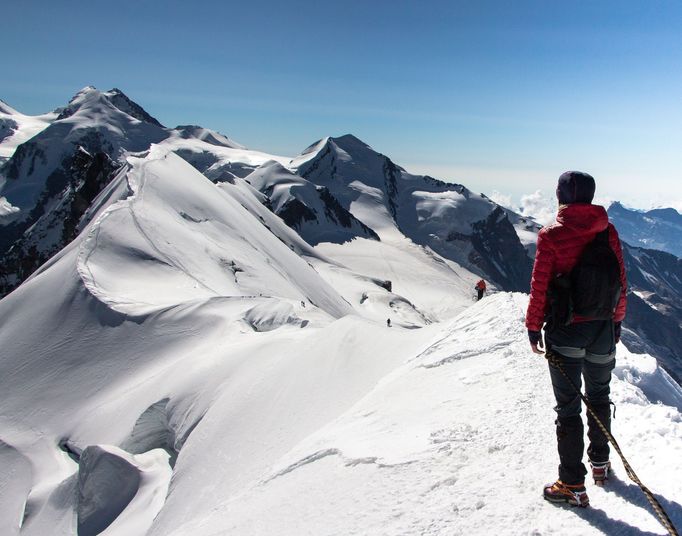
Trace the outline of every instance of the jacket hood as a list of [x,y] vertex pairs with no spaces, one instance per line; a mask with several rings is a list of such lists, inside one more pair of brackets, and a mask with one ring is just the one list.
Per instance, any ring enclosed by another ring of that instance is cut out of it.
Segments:
[[571,229],[579,234],[593,234],[602,231],[607,228],[609,222],[607,213],[604,207],[598,205],[575,203],[574,204],[560,205],[556,219],[557,222],[567,228]]

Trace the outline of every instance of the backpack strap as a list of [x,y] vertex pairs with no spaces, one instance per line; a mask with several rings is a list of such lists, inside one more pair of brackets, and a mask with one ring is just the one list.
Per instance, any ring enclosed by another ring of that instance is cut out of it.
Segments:
[[608,224],[606,228],[606,229],[596,234],[595,241],[600,241],[608,244],[609,242],[609,229]]

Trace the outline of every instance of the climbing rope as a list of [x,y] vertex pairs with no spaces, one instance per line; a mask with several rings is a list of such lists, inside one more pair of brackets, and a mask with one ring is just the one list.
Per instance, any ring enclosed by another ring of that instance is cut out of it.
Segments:
[[662,524],[671,536],[679,536],[679,535],[671,520],[661,505],[650,490],[642,483],[623,454],[616,440],[598,417],[587,399],[566,372],[559,361],[554,354],[547,350],[545,355],[551,366],[555,367],[568,381],[585,404],[586,408],[590,415],[594,418],[600,429],[614,448],[620,457],[627,474],[630,479],[637,484],[644,494],[653,508]]

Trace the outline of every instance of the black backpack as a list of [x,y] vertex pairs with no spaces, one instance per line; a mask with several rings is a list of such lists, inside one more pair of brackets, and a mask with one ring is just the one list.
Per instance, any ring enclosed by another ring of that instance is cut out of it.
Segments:
[[597,234],[594,240],[586,245],[577,262],[569,274],[559,274],[552,283],[549,295],[554,320],[559,324],[567,325],[571,323],[576,315],[597,320],[612,319],[622,291],[620,276],[620,265],[616,255],[609,245],[609,233],[608,228]]

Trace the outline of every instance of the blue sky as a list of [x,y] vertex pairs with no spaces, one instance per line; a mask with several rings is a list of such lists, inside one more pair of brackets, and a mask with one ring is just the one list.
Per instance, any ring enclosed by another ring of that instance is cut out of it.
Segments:
[[540,188],[551,196],[557,176],[568,168],[589,171],[597,178],[598,196],[623,200],[632,205],[671,204],[682,209],[682,2],[676,1],[449,1],[244,2],[58,1],[7,0],[2,4],[3,30],[1,98],[23,113],[40,113],[62,105],[82,86],[119,87],[167,126],[192,123],[219,130],[247,146],[279,154],[294,155],[322,136],[353,133],[409,170],[460,182],[474,190],[490,193],[496,190],[517,199]]

